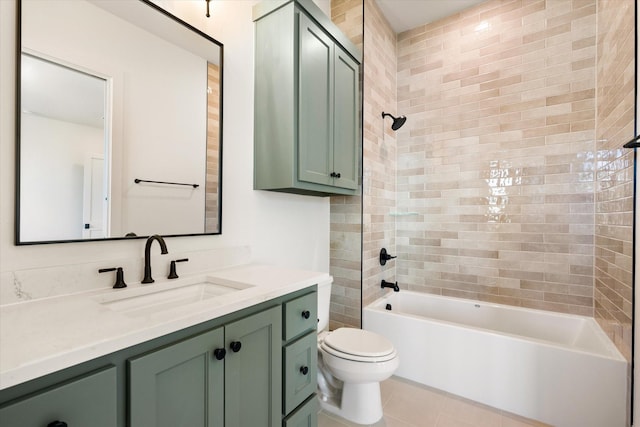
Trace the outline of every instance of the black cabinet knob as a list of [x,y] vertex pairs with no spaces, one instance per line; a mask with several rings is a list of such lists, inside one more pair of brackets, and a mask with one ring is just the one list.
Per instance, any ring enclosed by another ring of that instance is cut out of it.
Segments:
[[232,341],[230,344],[230,349],[234,352],[239,352],[241,348],[241,342],[237,341]]
[[57,421],[57,420],[48,424],[47,427],[68,427],[67,423],[62,421]]
[[310,317],[310,311],[308,310],[303,310],[301,314],[304,319],[309,319]]
[[226,350],[223,348],[218,348],[213,351],[214,357],[218,360],[223,360],[226,354]]
[[302,366],[300,369],[300,373],[303,375],[307,375],[309,370],[309,368],[305,366]]

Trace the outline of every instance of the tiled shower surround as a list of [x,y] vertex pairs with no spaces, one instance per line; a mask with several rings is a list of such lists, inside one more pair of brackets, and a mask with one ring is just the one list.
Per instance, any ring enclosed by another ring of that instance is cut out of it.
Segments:
[[395,281],[395,262],[391,261],[384,268],[379,265],[379,253],[382,246],[395,254],[395,223],[389,215],[396,203],[396,134],[390,128],[391,119],[382,120],[381,111],[396,113],[396,74],[397,66],[395,34],[373,0],[332,0],[332,20],[363,52],[363,59],[366,64],[363,68],[363,173],[362,196],[331,197],[331,248],[330,271],[334,278],[332,290],[331,317],[330,328],[343,326],[360,326],[361,320],[360,305],[369,303],[383,294],[379,284],[382,279]]
[[[361,314],[360,307],[361,303],[362,255],[362,196],[332,196],[330,207],[330,273],[334,279],[332,287],[330,323],[330,329],[346,326],[359,327],[361,322]],[[362,51],[363,47],[363,13],[362,0],[333,0],[331,4],[332,20],[349,39]]]
[[363,259],[362,304],[367,305],[384,294],[380,286],[381,280],[396,282],[396,262],[392,261],[381,267],[378,256],[382,247],[386,248],[390,254],[396,255],[396,232],[393,217],[389,214],[395,210],[397,194],[396,185],[397,133],[391,130],[391,119],[380,117],[383,111],[397,116],[397,75],[396,36],[384,17],[374,0],[364,0],[364,74],[363,99],[364,108],[363,167]]
[[635,18],[633,1],[599,0],[597,5],[598,11],[597,76],[596,153],[595,234],[595,317],[628,360],[631,360],[632,326],[631,322],[633,310],[632,304],[633,198],[633,176],[634,152],[620,147],[634,135],[635,75],[635,61],[634,34]]
[[[596,268],[596,308],[608,309],[597,317],[621,322],[606,328],[624,354],[629,357],[630,342],[616,337],[630,317],[630,260],[632,175],[630,157],[617,149],[633,135],[633,74],[621,71],[633,66],[634,49],[615,37],[633,37],[633,1],[630,11],[619,10],[626,0],[602,2],[600,16],[609,5],[611,27],[625,27],[600,46],[611,53],[597,55],[596,0],[498,1],[490,1],[446,19],[398,34],[398,110],[410,118],[398,136],[398,216],[396,221],[399,283],[413,290],[562,312],[594,316],[594,259]],[[620,106],[612,131],[596,132],[597,126],[610,120],[613,106],[596,117],[596,101],[599,109],[612,103],[631,106],[631,114]],[[596,66],[600,85],[609,77],[608,88],[597,85]],[[628,54],[612,49],[620,43]],[[608,138],[608,147],[597,139]],[[599,61],[615,62],[615,68]],[[600,199],[615,200],[606,205]],[[614,134],[615,142],[604,134]],[[616,90],[631,98],[625,100]]]
[[557,311],[593,315],[593,267],[595,160],[595,95],[596,17],[595,1],[550,0],[546,1],[492,1],[448,19],[398,35],[398,109],[409,116],[408,129],[400,135],[398,146],[398,210],[412,214],[398,218],[399,278],[414,290]]
[[[631,334],[633,183],[633,152],[620,147],[634,135],[634,0],[491,0],[446,19],[394,35],[373,1],[364,0],[364,52],[363,267],[362,300],[365,305],[379,294],[379,279],[398,280],[401,288],[555,311],[595,316],[624,355],[630,360]],[[407,124],[395,134],[378,118],[381,110],[408,115]],[[389,245],[399,258],[387,270],[375,265],[374,255],[381,245]],[[333,1],[333,8],[349,3],[356,9],[360,0]],[[332,204],[332,230],[342,227]],[[394,172],[397,180],[395,195],[388,189]]]

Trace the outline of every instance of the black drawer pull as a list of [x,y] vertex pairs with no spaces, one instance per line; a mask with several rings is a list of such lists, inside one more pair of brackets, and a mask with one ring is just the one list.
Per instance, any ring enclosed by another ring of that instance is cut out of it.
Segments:
[[68,427],[67,423],[62,421],[57,421],[57,420],[48,424],[47,427]]
[[310,311],[308,310],[303,310],[301,314],[304,319],[309,319],[310,315]]
[[218,360],[223,360],[226,355],[226,350],[223,348],[216,348],[213,353],[215,358]]
[[302,366],[300,369],[300,373],[303,375],[307,375],[309,370],[309,368],[305,366]]
[[230,349],[235,353],[239,352],[241,348],[241,342],[237,341],[232,341],[230,344]]

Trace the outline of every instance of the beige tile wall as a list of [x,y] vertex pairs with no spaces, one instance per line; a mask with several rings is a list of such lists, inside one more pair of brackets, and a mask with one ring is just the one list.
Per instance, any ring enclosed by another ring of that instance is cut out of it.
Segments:
[[395,219],[389,214],[396,210],[396,133],[390,129],[391,122],[389,118],[383,120],[381,116],[383,111],[396,115],[397,101],[397,61],[396,36],[381,12],[374,0],[364,0],[365,29],[364,34],[364,84],[363,88],[364,104],[363,179],[363,270],[362,296],[363,306],[368,304],[383,294],[380,285],[381,280],[396,281],[395,261],[390,262],[384,267],[379,265],[379,250],[384,247],[392,254],[396,252]]
[[[397,48],[393,33],[373,1],[364,0],[364,38],[353,24],[362,0],[333,0],[334,20],[356,43],[363,38],[365,63],[364,77],[363,244],[363,305],[380,296],[379,279],[394,280],[396,261],[385,270],[376,262],[381,246],[398,253],[397,276],[402,288],[550,310],[595,316],[624,355],[630,357],[631,329],[631,267],[633,199],[633,153],[618,147],[633,136],[634,77],[633,0],[575,0],[494,0],[433,24],[423,25],[397,36]],[[359,325],[358,261],[351,258],[356,249],[358,198],[332,198],[332,273],[345,275],[347,285],[337,293],[335,316],[338,323]],[[382,110],[409,116],[409,121],[396,135],[378,118]]]
[[[330,329],[335,329],[344,326],[360,327],[361,321],[361,271],[362,196],[331,196],[330,211],[330,273],[334,279],[331,298]],[[363,0],[332,0],[332,20],[362,52],[363,42]]]
[[395,253],[395,218],[388,213],[395,211],[396,163],[396,134],[390,130],[390,120],[384,121],[381,116],[383,111],[396,114],[396,74],[397,70],[396,35],[373,0],[332,0],[332,19],[355,44],[363,49],[363,57],[366,64],[363,74],[363,193],[362,197],[331,197],[331,252],[330,269],[334,279],[330,327],[349,326],[360,326],[360,308],[382,295],[379,282],[383,279],[395,282],[395,262],[391,261],[384,268],[378,263],[380,248],[386,247],[390,253]]
[[398,278],[402,287],[420,291],[564,312],[593,315],[593,263],[594,241],[596,0],[493,0],[436,23],[420,26],[398,36],[398,111],[408,116],[407,125],[398,133],[398,211],[407,215],[397,217]]
[[631,361],[632,319],[632,261],[633,227],[633,151],[619,148],[634,136],[635,74],[635,59],[634,36],[635,21],[634,12],[635,5],[633,0],[598,0],[597,72],[596,161],[595,228],[595,317],[626,357]]
[[218,214],[219,208],[219,171],[220,125],[220,75],[219,66],[211,63],[207,63],[208,86],[207,95],[207,132],[206,155],[205,207],[205,232],[208,233],[220,231]]

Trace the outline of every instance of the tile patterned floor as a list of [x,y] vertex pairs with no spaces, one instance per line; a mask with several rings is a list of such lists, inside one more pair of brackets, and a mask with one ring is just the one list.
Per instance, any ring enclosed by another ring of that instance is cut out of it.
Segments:
[[[549,427],[545,424],[521,418],[517,416],[464,399],[396,377],[392,377],[381,384],[381,391],[384,415],[383,419],[372,427]],[[321,410],[318,419],[318,427],[361,427],[361,425],[347,422]]]

